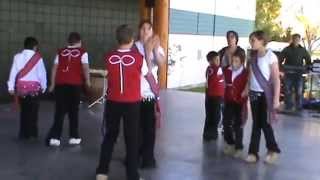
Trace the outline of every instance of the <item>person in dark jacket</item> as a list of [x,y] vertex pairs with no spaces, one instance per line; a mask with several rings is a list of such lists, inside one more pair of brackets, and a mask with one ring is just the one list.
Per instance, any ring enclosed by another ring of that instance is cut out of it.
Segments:
[[285,92],[285,110],[289,111],[293,110],[294,106],[292,101],[293,97],[293,93],[292,89],[294,89],[295,95],[295,110],[302,110],[303,90],[303,78],[302,74],[311,66],[311,59],[309,54],[305,48],[300,45],[301,40],[301,36],[298,34],[293,34],[292,37],[292,41],[290,45],[284,49],[281,53],[280,59],[280,63],[284,72]]
[[227,46],[223,48],[218,52],[219,54],[220,59],[221,63],[221,67],[224,68],[230,65],[231,65],[231,58],[234,52],[237,51],[243,51],[244,54],[245,52],[246,51],[239,46],[238,45],[239,37],[238,33],[232,30],[229,30],[226,35],[228,46]]

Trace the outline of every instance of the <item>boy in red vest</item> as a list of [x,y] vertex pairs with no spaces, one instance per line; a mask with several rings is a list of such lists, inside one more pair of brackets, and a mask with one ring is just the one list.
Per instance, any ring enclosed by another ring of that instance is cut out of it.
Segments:
[[90,87],[88,56],[86,50],[82,48],[80,34],[76,32],[69,33],[68,46],[59,50],[58,51],[54,63],[52,71],[51,84],[49,90],[50,92],[55,91],[55,108],[54,121],[53,125],[50,130],[48,136],[46,140],[47,145],[54,146],[60,146],[60,139],[63,127],[64,116],[68,113],[69,121],[69,138],[70,136],[69,143],[71,145],[79,145],[81,142],[81,138],[79,137],[78,126],[78,115],[80,99],[80,95],[81,89],[84,83],[85,83],[87,87]]
[[245,122],[247,113],[246,112],[247,98],[242,97],[241,95],[245,88],[247,83],[248,77],[248,73],[244,66],[245,56],[244,50],[240,49],[236,50],[232,57],[232,64],[224,69],[224,74],[226,86],[225,91],[224,104],[223,121],[224,133],[224,137],[226,144],[224,148],[224,153],[228,155],[233,154],[235,158],[239,158],[242,156],[243,142],[242,143],[243,135],[243,126]]
[[224,80],[222,68],[220,66],[220,62],[219,55],[216,51],[212,51],[207,54],[207,60],[209,63],[209,65],[206,71],[206,77],[207,81],[206,86],[206,95],[205,102],[206,116],[204,129],[203,136],[203,140],[208,141],[212,140],[216,140],[218,136],[218,126],[221,116],[221,106],[223,101],[224,91]]
[[140,89],[141,75],[141,70],[143,62],[143,56],[137,51],[131,49],[134,41],[132,29],[127,26],[129,25],[120,25],[116,31],[116,38],[119,44],[118,49],[112,51],[106,54],[105,58],[106,68],[108,72],[107,87],[107,99],[105,109],[105,121],[106,126],[105,128],[106,132],[101,146],[100,159],[96,172],[96,180],[108,180],[109,166],[111,159],[114,145],[117,139],[119,132],[120,120],[123,119],[125,143],[126,145],[126,152],[127,180],[139,180],[140,178],[138,171],[139,160],[139,130],[141,93]]

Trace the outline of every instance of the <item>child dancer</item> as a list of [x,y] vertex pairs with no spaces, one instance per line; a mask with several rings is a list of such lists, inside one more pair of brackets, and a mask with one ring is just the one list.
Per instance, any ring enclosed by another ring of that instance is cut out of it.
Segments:
[[79,145],[82,139],[80,138],[78,130],[78,123],[79,119],[78,115],[79,111],[80,97],[81,89],[84,82],[85,81],[87,87],[90,87],[90,85],[88,55],[85,49],[82,48],[81,39],[80,34],[76,32],[69,33],[68,43],[69,43],[68,47],[59,50],[54,61],[53,69],[52,70],[51,85],[49,90],[50,92],[55,91],[55,100],[56,102],[55,107],[54,122],[50,130],[47,138],[46,143],[51,146],[60,146],[60,139],[62,132],[64,116],[68,113],[69,121],[69,145]]
[[[145,76],[147,72],[143,72],[141,79],[141,94],[143,99],[141,105],[141,122],[140,122],[142,134],[140,152],[142,162],[141,164],[141,168],[156,168],[156,160],[154,155],[154,151],[156,135],[156,109],[155,107],[157,104],[159,94],[153,91],[151,86]],[[160,45],[160,41],[159,37],[153,34],[153,30],[151,22],[147,20],[140,22],[139,31],[139,40],[135,42],[135,46],[140,53],[144,56],[147,62],[143,64],[143,70],[147,70],[152,73],[156,81],[158,81],[158,67],[164,64],[165,60],[165,53],[163,49]],[[152,63],[151,64],[150,68],[148,63]]]
[[[266,49],[267,42],[267,38],[266,34],[262,31],[254,31],[250,36],[250,43],[254,52],[250,59],[250,79],[249,83],[250,91],[250,99],[253,122],[252,129],[251,140],[249,150],[249,154],[245,161],[251,163],[255,163],[259,158],[258,151],[259,153],[259,148],[261,133],[263,131],[266,141],[266,146],[268,150],[265,160],[266,163],[274,163],[278,158],[280,150],[275,139],[273,129],[271,124],[275,119],[275,111],[279,106],[280,82],[279,75],[278,60],[276,55],[270,50]],[[249,91],[245,91],[244,94],[245,94]]]
[[135,50],[131,49],[133,45],[133,30],[127,26],[129,25],[120,25],[116,31],[116,38],[119,44],[118,49],[108,53],[105,57],[106,68],[108,72],[108,80],[107,100],[105,108],[106,132],[101,146],[100,159],[96,172],[96,180],[108,180],[109,166],[111,159],[114,145],[117,139],[119,131],[120,120],[123,119],[125,141],[127,156],[126,160],[127,170],[127,180],[140,180],[138,169],[139,155],[138,151],[139,147],[140,111],[141,94],[140,90],[141,70],[143,62],[143,58],[141,54]]
[[220,66],[220,62],[219,55],[216,51],[212,51],[207,54],[207,60],[209,63],[209,65],[206,71],[206,77],[207,81],[206,88],[205,107],[206,111],[206,116],[204,129],[203,136],[203,140],[205,141],[216,140],[218,137],[218,124],[220,120],[221,116],[221,105],[223,101],[224,91],[224,80],[222,68]]
[[35,38],[31,37],[27,37],[24,42],[24,50],[14,56],[13,63],[11,68],[10,75],[8,82],[8,90],[11,95],[18,96],[20,104],[20,122],[19,139],[29,139],[38,137],[38,129],[37,124],[38,120],[39,98],[39,94],[45,92],[47,84],[46,72],[42,57],[38,52],[38,42]]
[[238,158],[242,156],[243,142],[242,143],[243,135],[243,126],[246,120],[247,110],[247,97],[240,97],[245,88],[247,83],[248,73],[244,66],[245,58],[246,58],[244,50],[238,48],[232,56],[231,62],[231,66],[225,68],[224,71],[225,82],[226,84],[224,100],[223,124],[224,130],[224,138],[226,143],[224,151],[225,154],[232,154],[236,150],[234,157]]

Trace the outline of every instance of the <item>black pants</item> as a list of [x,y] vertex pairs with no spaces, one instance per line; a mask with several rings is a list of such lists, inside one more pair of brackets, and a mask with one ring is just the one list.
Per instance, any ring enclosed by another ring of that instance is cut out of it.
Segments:
[[127,163],[126,161],[127,169],[127,180],[139,180],[138,166],[139,164],[139,148],[140,112],[140,102],[134,103],[122,103],[107,101],[105,108],[106,131],[101,147],[99,164],[96,171],[97,174],[109,174],[109,166],[111,159],[115,142],[116,142],[119,132],[120,124],[120,120],[123,119],[125,143],[126,147],[126,151]]
[[79,111],[80,97],[81,87],[79,86],[67,85],[60,85],[55,87],[55,101],[56,99],[55,108],[54,121],[53,125],[50,130],[48,137],[48,139],[52,138],[56,139],[60,139],[62,133],[63,125],[64,118],[66,114],[68,114],[69,120],[69,137],[72,138],[79,138],[78,125],[79,127],[79,119],[78,115]]
[[22,139],[37,138],[38,136],[38,125],[37,127],[38,121],[38,114],[39,104],[39,100],[38,96],[28,96],[19,98],[20,104],[20,123],[19,138]]
[[155,100],[149,100],[151,101],[146,100],[141,103],[141,115],[140,119],[141,119],[140,123],[141,131],[141,140],[140,153],[142,160],[143,163],[148,164],[153,163],[155,160],[154,156],[154,152],[156,133],[156,127],[155,106]]
[[239,150],[243,149],[243,132],[241,116],[241,112],[242,108],[241,104],[233,103],[228,103],[225,103],[223,117],[224,137],[225,140],[227,144],[231,145],[235,145],[235,148]]
[[222,97],[212,97],[206,96],[205,102],[205,106],[206,116],[204,129],[203,136],[206,139],[216,139],[218,135],[218,125],[220,121],[221,117],[221,111],[222,101]]
[[266,98],[264,94],[265,93],[251,92],[250,93],[250,98],[252,115],[253,121],[251,139],[249,150],[249,154],[253,154],[257,156],[258,158],[259,147],[260,143],[261,131],[262,130],[264,134],[268,151],[281,153],[280,152],[280,150],[276,142],[272,126],[268,123],[267,118],[268,118]]

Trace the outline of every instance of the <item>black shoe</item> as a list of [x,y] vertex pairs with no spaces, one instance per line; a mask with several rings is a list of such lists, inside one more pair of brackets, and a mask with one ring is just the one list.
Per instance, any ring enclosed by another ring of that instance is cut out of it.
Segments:
[[217,140],[218,136],[218,133],[215,133],[213,134],[208,135],[208,134],[203,135],[203,140],[207,142],[212,141],[213,141]]

